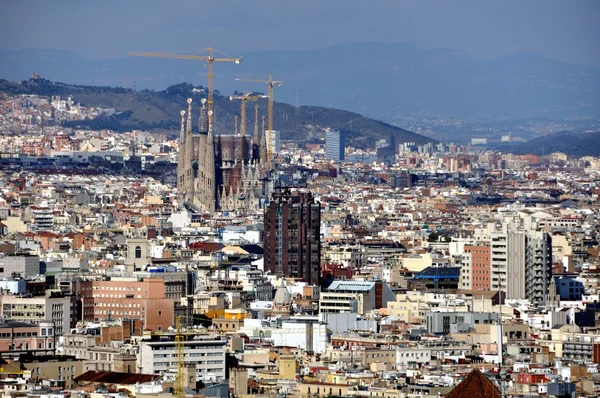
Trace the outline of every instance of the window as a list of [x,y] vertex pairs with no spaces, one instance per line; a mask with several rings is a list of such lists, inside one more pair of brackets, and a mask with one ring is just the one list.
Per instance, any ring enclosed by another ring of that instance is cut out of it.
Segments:
[[136,259],[140,259],[142,255],[142,251],[140,246],[136,246],[135,251],[135,257]]

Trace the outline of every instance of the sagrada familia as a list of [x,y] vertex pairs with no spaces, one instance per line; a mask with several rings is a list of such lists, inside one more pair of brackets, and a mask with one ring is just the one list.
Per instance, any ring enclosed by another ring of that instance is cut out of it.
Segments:
[[255,210],[259,208],[267,195],[269,166],[266,160],[266,139],[263,131],[259,142],[256,128],[254,138],[238,135],[213,135],[212,112],[208,112],[204,98],[200,112],[198,132],[192,130],[192,98],[188,99],[187,127],[185,123],[185,111],[181,110],[181,127],[179,143],[178,174],[178,189],[180,202],[189,205],[200,211],[222,211],[242,209]]

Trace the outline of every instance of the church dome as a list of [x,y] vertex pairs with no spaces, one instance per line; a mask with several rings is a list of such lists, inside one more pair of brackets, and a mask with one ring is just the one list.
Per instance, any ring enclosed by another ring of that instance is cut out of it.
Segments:
[[287,288],[282,284],[277,290],[274,299],[274,305],[277,306],[285,306],[290,304],[291,302],[291,295]]

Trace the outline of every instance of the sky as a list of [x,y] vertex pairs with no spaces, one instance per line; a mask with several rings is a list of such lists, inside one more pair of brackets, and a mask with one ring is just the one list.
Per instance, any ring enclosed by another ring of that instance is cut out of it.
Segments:
[[197,51],[210,46],[234,57],[236,51],[313,49],[337,44],[371,41],[411,43],[423,48],[447,48],[464,50],[474,58],[485,59],[521,52],[531,52],[568,62],[591,66],[600,66],[600,1],[596,0],[291,0],[83,0],[0,0],[0,50],[45,49],[71,50],[88,59],[124,57],[131,51]]

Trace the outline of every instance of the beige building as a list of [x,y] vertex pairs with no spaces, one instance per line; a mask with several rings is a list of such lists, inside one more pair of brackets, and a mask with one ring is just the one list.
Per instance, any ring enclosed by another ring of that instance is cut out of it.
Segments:
[[35,379],[53,380],[64,381],[66,390],[72,388],[75,384],[73,380],[76,377],[84,373],[83,361],[79,360],[64,360],[59,357],[56,357],[51,359],[43,359],[38,361],[28,362],[22,364],[25,368],[31,371],[31,377]]
[[299,383],[298,387],[299,391],[298,395],[305,397],[312,397],[316,396],[320,397],[339,396],[351,396],[356,389],[357,391],[357,387],[352,385],[346,384],[323,383],[319,382],[302,382],[304,383]]
[[47,321],[54,322],[56,335],[62,335],[68,332],[70,327],[72,309],[70,297],[66,297],[54,291],[47,291],[46,296],[34,297],[22,297],[10,295],[0,295],[1,309],[1,316],[5,319],[19,322],[23,322],[39,324],[41,322]]
[[424,254],[411,255],[403,258],[402,261],[403,267],[409,271],[414,272],[419,272],[432,265],[432,259],[430,253],[422,253]]
[[425,313],[431,309],[428,302],[428,297],[424,295],[419,295],[397,294],[397,301],[388,302],[387,307],[387,314],[407,323],[419,323],[425,320]]

